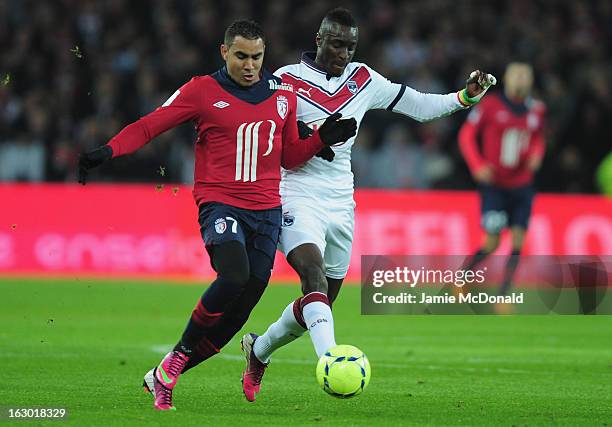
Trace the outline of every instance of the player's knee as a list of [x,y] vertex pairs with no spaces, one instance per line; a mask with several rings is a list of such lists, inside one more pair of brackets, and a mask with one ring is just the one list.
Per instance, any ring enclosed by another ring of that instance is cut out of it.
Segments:
[[215,247],[213,255],[213,264],[217,273],[220,278],[241,288],[248,282],[251,273],[248,256],[245,247],[239,241],[230,241]]
[[238,285],[242,287],[249,281],[250,271],[248,263],[240,263],[230,268],[225,268],[221,271],[218,271],[219,276],[223,278],[226,281]]

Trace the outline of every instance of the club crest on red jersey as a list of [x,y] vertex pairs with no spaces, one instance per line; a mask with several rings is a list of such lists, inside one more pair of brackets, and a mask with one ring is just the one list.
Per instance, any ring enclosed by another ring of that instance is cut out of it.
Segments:
[[288,101],[286,97],[281,95],[277,96],[277,111],[279,115],[283,121],[286,117],[288,112]]
[[219,234],[223,234],[227,228],[227,224],[225,219],[223,218],[219,218],[215,220],[215,231]]

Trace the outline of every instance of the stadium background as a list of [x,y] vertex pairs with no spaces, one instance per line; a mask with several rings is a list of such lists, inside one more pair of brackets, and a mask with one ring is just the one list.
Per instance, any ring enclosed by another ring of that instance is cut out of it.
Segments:
[[[124,126],[156,108],[191,76],[213,72],[222,65],[218,49],[225,27],[237,17],[252,17],[262,24],[268,38],[265,66],[271,70],[298,61],[301,51],[314,50],[314,37],[322,15],[336,4],[328,1],[224,2],[187,0],[167,1],[110,0],[106,1],[47,0],[19,1],[1,0],[0,5],[0,59],[3,82],[0,89],[0,180],[75,182],[76,152],[102,144]],[[422,91],[443,93],[460,89],[470,71],[479,67],[501,78],[507,62],[518,59],[533,63],[536,71],[535,96],[545,101],[549,109],[546,137],[549,152],[538,180],[538,189],[556,192],[599,192],[594,173],[610,150],[612,138],[612,62],[612,3],[606,0],[586,1],[525,0],[488,2],[440,0],[401,2],[387,0],[343,2],[358,17],[360,36],[355,60],[366,62],[387,77]],[[472,182],[457,149],[456,135],[465,113],[424,125],[386,112],[370,112],[362,127],[353,153],[357,186],[362,187],[413,189],[472,189]],[[158,138],[151,146],[96,172],[94,180],[191,183],[193,129],[188,125]],[[162,164],[167,172],[164,178],[155,173]]]

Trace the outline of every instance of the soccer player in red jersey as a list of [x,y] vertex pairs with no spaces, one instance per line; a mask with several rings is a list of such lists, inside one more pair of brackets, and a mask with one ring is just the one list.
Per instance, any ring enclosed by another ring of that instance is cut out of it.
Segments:
[[481,200],[481,224],[486,234],[483,246],[467,261],[466,268],[470,270],[496,250],[499,244],[501,230],[510,228],[512,240],[512,252],[507,262],[500,293],[505,294],[510,287],[513,275],[517,267],[529,220],[534,194],[533,180],[534,174],[540,167],[545,150],[543,127],[546,109],[544,104],[530,97],[533,81],[533,70],[529,64],[516,62],[508,65],[504,77],[504,92],[488,95],[471,111],[459,134],[459,146],[473,177],[477,183]]
[[330,116],[317,132],[300,140],[296,116],[297,102],[292,86],[262,69],[265,45],[263,33],[260,27],[252,21],[238,21],[227,27],[221,53],[226,65],[211,75],[195,77],[180,88],[158,109],[126,127],[103,147],[82,154],[79,163],[79,181],[85,184],[88,170],[112,158],[132,153],[166,130],[188,121],[194,122],[198,135],[195,146],[195,181],[193,194],[199,209],[199,222],[202,236],[217,276],[199,300],[178,343],[145,378],[145,387],[155,398],[154,408],[161,410],[175,409],[172,403],[172,393],[180,373],[218,352],[240,328],[261,296],[270,278],[280,232],[282,211],[279,192],[280,168],[291,169],[303,163],[326,146],[345,141],[356,133],[356,120],[339,120],[340,114]]

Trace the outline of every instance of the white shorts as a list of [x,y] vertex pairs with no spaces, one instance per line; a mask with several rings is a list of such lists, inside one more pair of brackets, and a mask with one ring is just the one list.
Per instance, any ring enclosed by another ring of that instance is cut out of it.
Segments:
[[351,255],[354,225],[354,202],[340,205],[330,205],[310,199],[300,198],[285,198],[282,205],[283,215],[283,221],[279,245],[279,250],[287,255],[295,248],[303,244],[310,243],[316,244],[323,256],[327,277],[335,279],[343,279],[346,275],[349,267]]

